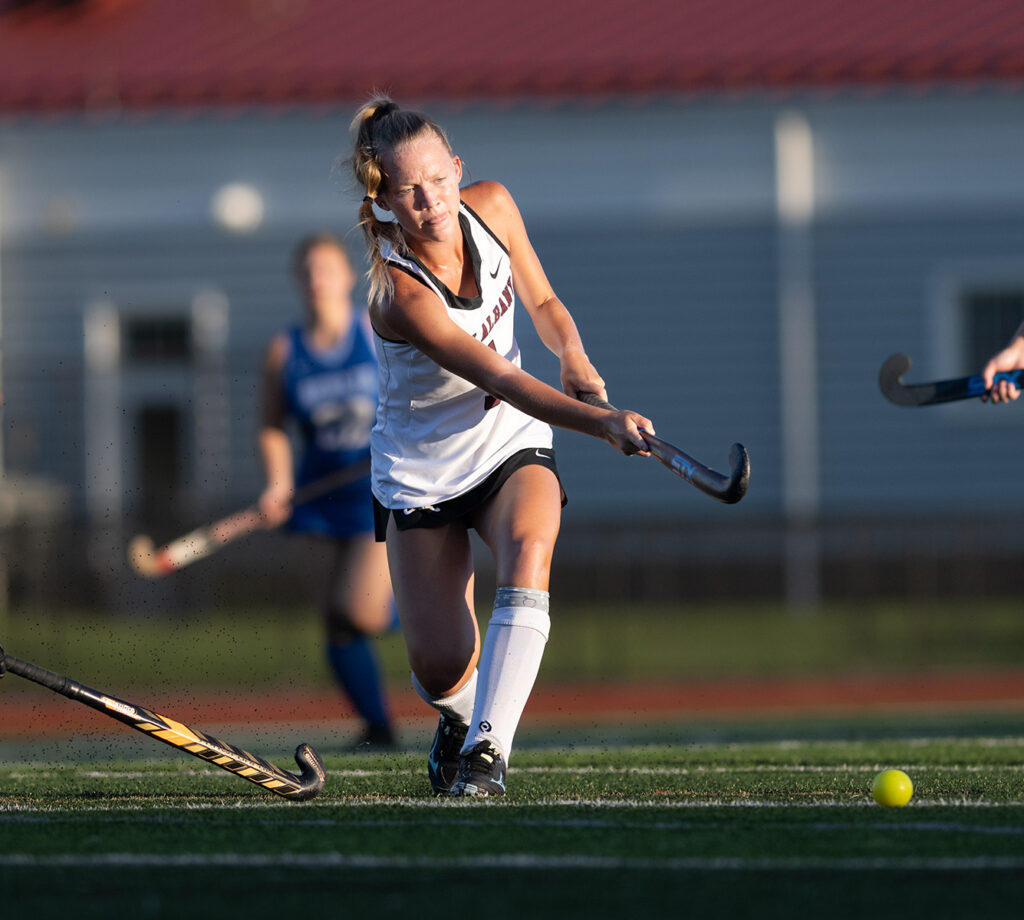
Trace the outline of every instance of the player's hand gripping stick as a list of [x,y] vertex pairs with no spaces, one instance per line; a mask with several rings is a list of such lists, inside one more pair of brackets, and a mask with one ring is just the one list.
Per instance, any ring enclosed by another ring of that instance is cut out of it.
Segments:
[[[730,504],[739,502],[747,491],[750,475],[750,463],[748,454],[742,444],[734,443],[730,450],[729,460],[731,467],[731,474],[727,476],[717,472],[701,463],[670,443],[642,430],[641,435],[647,443],[652,455],[667,468],[702,492],[722,502]],[[614,406],[592,393],[577,393],[578,398],[585,403],[599,408],[617,411]]]

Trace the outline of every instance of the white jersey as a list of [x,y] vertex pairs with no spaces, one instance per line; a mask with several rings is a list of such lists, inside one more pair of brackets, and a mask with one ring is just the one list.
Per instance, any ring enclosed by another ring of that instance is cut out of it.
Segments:
[[[552,448],[552,428],[443,368],[408,342],[389,341],[374,335],[379,364],[379,398],[375,425],[371,437],[373,494],[381,504],[390,509],[419,508],[452,499],[474,488],[511,455],[524,448]],[[381,255],[389,264],[403,270],[433,291],[446,307],[448,315],[458,326],[520,367],[521,358],[514,334],[514,292],[508,251],[466,204],[461,205],[459,219],[481,296],[467,299],[454,294],[413,256],[399,256],[386,243]]]

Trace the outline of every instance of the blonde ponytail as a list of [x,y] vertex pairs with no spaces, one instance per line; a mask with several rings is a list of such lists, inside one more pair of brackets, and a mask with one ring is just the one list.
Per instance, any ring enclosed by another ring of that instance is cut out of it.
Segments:
[[367,276],[369,283],[368,299],[370,303],[376,304],[391,298],[394,292],[393,280],[382,255],[382,245],[386,240],[397,255],[407,255],[407,247],[399,225],[394,221],[380,221],[374,210],[372,197],[367,196],[360,205],[358,225],[362,230],[366,239],[370,260],[370,266]]
[[366,238],[371,264],[368,272],[370,304],[377,304],[390,298],[394,291],[393,280],[382,255],[382,244],[387,242],[398,255],[408,255],[408,249],[400,226],[396,221],[379,221],[372,203],[384,188],[386,178],[382,164],[383,155],[418,137],[425,131],[432,131],[445,145],[451,154],[451,145],[444,130],[431,119],[421,113],[403,110],[386,95],[377,95],[357,112],[350,129],[355,133],[354,150],[351,163],[356,182],[364,191],[364,197],[359,209],[359,225]]

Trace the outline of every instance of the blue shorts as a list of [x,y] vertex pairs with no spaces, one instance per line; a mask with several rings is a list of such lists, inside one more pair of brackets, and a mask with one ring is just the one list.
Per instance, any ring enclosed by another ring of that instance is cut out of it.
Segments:
[[438,527],[466,518],[499,491],[504,482],[519,468],[529,465],[540,465],[551,470],[559,481],[562,506],[568,501],[559,476],[553,449],[549,448],[536,449],[529,448],[518,451],[508,458],[484,480],[466,493],[438,504],[416,509],[386,509],[374,496],[373,507],[376,542],[385,542],[389,516],[393,517],[398,530],[403,531],[418,528],[431,528]]

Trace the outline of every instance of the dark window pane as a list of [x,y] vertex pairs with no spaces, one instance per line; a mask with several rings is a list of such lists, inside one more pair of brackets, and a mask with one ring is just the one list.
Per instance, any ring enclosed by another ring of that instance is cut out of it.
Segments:
[[965,338],[962,344],[965,370],[969,373],[978,373],[993,354],[1005,346],[1024,319],[1024,289],[1003,288],[997,289],[966,291],[962,299]]
[[147,316],[143,317],[126,317],[123,321],[123,341],[125,360],[131,363],[171,362],[186,363],[191,362],[192,352],[191,322],[187,316]]
[[174,520],[182,481],[182,419],[179,407],[150,405],[141,407],[137,416],[138,481],[140,492],[140,513],[148,523]]

